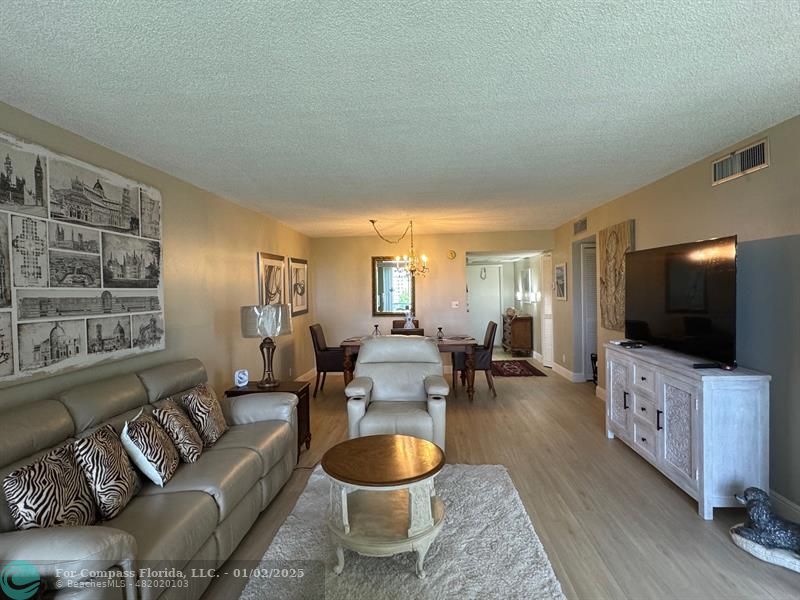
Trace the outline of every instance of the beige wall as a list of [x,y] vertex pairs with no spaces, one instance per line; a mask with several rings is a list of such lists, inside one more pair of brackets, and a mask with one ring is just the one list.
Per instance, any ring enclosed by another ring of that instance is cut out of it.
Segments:
[[[738,316],[737,355],[742,366],[750,366],[771,374],[771,483],[773,490],[800,504],[800,383],[800,337],[792,333],[800,331],[797,303],[800,283],[800,261],[796,256],[784,257],[774,247],[792,249],[800,245],[800,118],[796,117],[734,145],[739,146],[769,136],[770,167],[715,187],[710,184],[711,160],[725,154],[725,150],[636,191],[612,201],[588,213],[589,230],[574,238],[570,221],[555,231],[554,265],[567,259],[571,270],[574,263],[571,255],[574,239],[587,237],[608,226],[630,219],[635,219],[635,249],[642,249],[735,234],[739,240]],[[572,297],[566,302],[554,302],[556,361],[572,372],[574,366]],[[623,332],[606,330],[601,327],[598,307],[599,384],[605,388],[603,343],[623,336]],[[793,306],[780,314],[773,314],[779,304]],[[766,298],[757,304],[752,298],[756,296]],[[763,260],[771,251],[773,260]],[[776,266],[778,259],[784,260],[785,265]]]
[[[329,344],[335,344],[347,337],[359,334],[368,334],[377,322],[384,333],[389,331],[392,319],[388,317],[373,317],[371,309],[371,257],[406,253],[408,248],[407,239],[396,245],[387,243],[374,235],[344,238],[317,238],[311,240],[312,251],[310,267],[313,285],[321,292],[312,296],[317,320],[322,324]],[[429,257],[431,274],[416,281],[417,316],[428,334],[435,334],[438,326],[450,333],[463,333],[467,322],[465,257],[467,251],[484,252],[488,251],[509,252],[548,249],[553,245],[553,232],[539,231],[472,233],[452,235],[415,236],[415,249]],[[455,250],[457,254],[455,260],[448,260],[447,255],[449,249]],[[457,310],[450,307],[453,300],[460,302]],[[365,213],[365,229],[368,225],[369,215]]]
[[[259,339],[241,339],[238,310],[240,305],[257,303],[256,252],[262,251],[304,258],[310,258],[310,239],[264,215],[241,207],[180,180],[0,103],[0,129],[29,141],[108,169],[159,189],[163,197],[163,238],[167,350],[0,389],[0,406],[36,400],[78,384],[155,365],[171,360],[197,356],[206,364],[212,382],[219,391],[230,385],[234,368],[248,368],[254,375],[260,375],[261,363],[258,351]],[[277,338],[278,349],[276,359],[278,375],[284,378],[304,373],[313,367],[313,357],[306,327],[313,321],[313,313],[294,319],[294,336]]]
[[[796,117],[649,185],[594,209],[587,214],[589,229],[578,236],[572,236],[572,221],[555,230],[555,248],[553,252],[553,264],[568,261],[570,270],[573,264],[572,242],[589,236],[606,227],[631,219],[635,219],[635,246],[637,250],[715,237],[737,234],[740,242],[785,236],[800,233],[800,117]],[[768,168],[715,187],[710,184],[711,160],[747,143],[765,137],[769,137],[771,162]],[[572,296],[571,292],[566,302],[554,302],[555,336],[555,360],[571,371],[573,366],[573,337]],[[598,345],[623,336],[621,332],[601,328],[598,307]],[[604,355],[600,347],[599,364],[604,364]],[[604,388],[604,375],[601,368],[600,385]]]

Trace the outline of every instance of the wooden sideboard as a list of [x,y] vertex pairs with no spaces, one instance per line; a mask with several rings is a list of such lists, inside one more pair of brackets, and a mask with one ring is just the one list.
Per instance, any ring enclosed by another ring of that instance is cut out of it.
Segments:
[[503,314],[503,326],[502,345],[505,351],[517,355],[531,356],[533,349],[533,317],[529,315],[519,315],[512,317]]

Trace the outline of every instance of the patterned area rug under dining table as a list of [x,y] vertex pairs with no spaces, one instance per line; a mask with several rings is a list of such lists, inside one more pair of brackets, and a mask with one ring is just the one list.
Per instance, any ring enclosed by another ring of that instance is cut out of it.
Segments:
[[491,367],[492,375],[503,377],[516,377],[539,376],[547,376],[543,372],[538,369],[525,360],[497,360],[491,362]]
[[[336,562],[334,547],[330,542],[327,521],[330,483],[320,466],[315,470],[292,512],[276,534],[256,572],[262,575],[251,577],[239,600],[324,598],[330,600],[477,598],[512,598],[563,599],[564,595],[546,554],[510,477],[502,465],[448,465],[435,477],[436,492],[445,504],[445,523],[425,558],[426,579],[415,576],[415,554],[407,553],[385,558],[365,557],[345,549],[345,569],[339,577],[331,571]],[[271,573],[283,573],[283,577],[265,576]]]

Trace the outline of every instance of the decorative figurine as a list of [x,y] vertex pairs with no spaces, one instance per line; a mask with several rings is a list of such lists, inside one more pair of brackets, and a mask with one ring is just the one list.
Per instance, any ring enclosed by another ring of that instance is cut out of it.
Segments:
[[234,382],[237,387],[243,387],[247,385],[249,381],[249,374],[247,370],[243,369],[235,371],[234,376]]
[[740,495],[735,496],[738,501],[747,506],[747,518],[745,523],[732,527],[730,531],[734,542],[738,546],[762,560],[800,572],[800,525],[782,518],[774,512],[768,493],[756,487],[749,487]]

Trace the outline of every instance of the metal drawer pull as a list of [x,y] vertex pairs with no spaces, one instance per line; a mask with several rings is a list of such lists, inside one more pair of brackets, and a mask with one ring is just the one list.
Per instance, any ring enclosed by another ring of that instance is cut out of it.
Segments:
[[661,416],[663,415],[663,411],[659,410],[657,410],[657,431],[659,431],[663,429],[662,425],[661,424]]
[[623,391],[623,409],[626,410],[629,408],[627,400],[628,396],[628,392],[627,391]]

